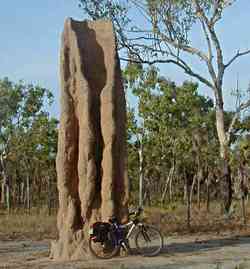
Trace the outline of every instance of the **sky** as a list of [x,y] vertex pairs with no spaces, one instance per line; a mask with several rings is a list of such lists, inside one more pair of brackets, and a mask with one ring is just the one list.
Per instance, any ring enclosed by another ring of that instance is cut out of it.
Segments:
[[[1,2],[0,17],[0,79],[6,77],[15,82],[22,80],[26,83],[38,84],[51,90],[55,97],[55,102],[50,109],[51,115],[59,118],[59,98],[60,94],[59,71],[59,61],[60,39],[65,19],[69,16],[82,21],[85,17],[82,11],[78,7],[78,0],[44,0],[40,1],[28,0],[10,0]],[[219,37],[223,40],[222,46],[225,54],[225,59],[228,59],[236,53],[238,49],[243,49],[250,48],[250,0],[238,0],[234,5],[225,12],[222,22],[218,26]],[[225,104],[227,109],[234,109],[234,101],[229,93],[231,89],[235,88],[237,77],[239,78],[239,87],[246,90],[250,81],[250,55],[243,57],[235,63],[225,75]],[[184,75],[182,71],[172,65],[161,65],[160,67],[162,74],[179,84],[190,77]],[[192,34],[192,38],[196,47],[203,47],[203,43],[195,29]],[[211,91],[200,84],[200,92],[205,95],[212,96]],[[203,71],[202,64],[198,61],[191,61],[195,69]]]

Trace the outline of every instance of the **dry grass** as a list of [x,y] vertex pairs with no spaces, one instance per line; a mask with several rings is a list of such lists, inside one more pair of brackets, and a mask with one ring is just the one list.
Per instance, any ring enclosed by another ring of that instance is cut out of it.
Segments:
[[9,215],[4,212],[0,212],[0,240],[15,239],[27,239],[27,238],[36,240],[51,239],[57,237],[56,219],[56,215],[49,216],[42,212],[39,214],[32,212],[29,214],[23,212],[19,212],[15,213],[13,212]]
[[189,229],[187,225],[186,211],[186,207],[182,205],[175,205],[174,208],[163,209],[155,208],[149,208],[145,210],[146,220],[158,226],[161,230],[163,234],[167,235],[171,235],[175,234],[178,235],[195,233],[200,234],[208,233],[215,234],[246,234],[250,232],[250,208],[248,205],[247,212],[247,224],[243,226],[243,220],[241,216],[241,212],[240,205],[237,203],[234,204],[234,212],[229,216],[225,216],[221,215],[219,205],[214,203],[211,206],[210,212],[207,212],[204,205],[201,206],[200,211],[195,205],[192,207],[191,222],[191,226]]
[[[186,207],[177,203],[178,204],[173,204],[167,208],[163,209],[155,207],[156,208],[146,208],[144,214],[146,221],[158,226],[166,236],[173,235],[194,234],[192,233],[201,234],[212,234],[216,235],[229,233],[240,235],[250,233],[250,206],[247,207],[247,225],[243,226],[243,221],[241,217],[241,212],[239,203],[235,203],[234,213],[229,218],[221,215],[219,205],[215,203],[211,205],[210,213],[206,212],[205,205],[202,205],[200,211],[195,205],[192,207],[191,224],[191,228],[188,230],[186,219]],[[29,214],[20,211],[12,212],[9,216],[5,211],[0,211],[0,240],[11,239],[27,239],[27,238],[36,240],[49,239],[53,239],[57,236],[56,215],[48,216],[46,212],[42,210],[37,211],[33,211]]]

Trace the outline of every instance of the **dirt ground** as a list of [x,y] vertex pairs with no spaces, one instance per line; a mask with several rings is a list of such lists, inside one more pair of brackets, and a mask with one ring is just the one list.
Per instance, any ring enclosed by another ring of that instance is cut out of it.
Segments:
[[49,259],[49,250],[50,240],[41,241],[19,240],[6,240],[0,241],[0,269],[6,269],[42,268],[45,269],[99,269],[103,268],[126,269],[141,269],[145,268],[156,269],[160,269],[167,268],[171,269],[188,268],[211,268],[216,269],[220,268],[231,269],[236,269],[250,268],[250,236],[245,235],[237,236],[228,234],[222,235],[204,235],[181,236],[174,236],[165,239],[165,245],[161,254],[156,257],[149,258],[138,256],[133,256],[119,257],[108,260],[95,260],[79,261],[63,263],[55,262]]

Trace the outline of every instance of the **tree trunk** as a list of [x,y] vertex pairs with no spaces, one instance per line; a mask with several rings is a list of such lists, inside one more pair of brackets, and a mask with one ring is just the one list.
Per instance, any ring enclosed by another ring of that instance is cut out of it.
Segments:
[[198,209],[200,210],[201,199],[200,198],[200,189],[201,181],[203,178],[203,171],[201,167],[200,167],[198,172],[197,179],[197,199]]
[[166,196],[168,188],[168,186],[172,177],[173,177],[174,171],[174,165],[170,168],[168,176],[165,181],[164,191],[163,191],[161,199],[161,204],[163,205],[165,201]]
[[242,214],[243,224],[246,225],[247,221],[246,213],[245,202],[245,198],[243,194],[241,198],[241,202]]
[[173,173],[174,169],[173,169],[170,177],[169,186],[169,202],[172,203],[173,201],[173,180],[174,178]]
[[5,191],[3,195],[3,198],[5,198],[4,203],[5,203],[8,214],[10,213],[11,205],[10,187],[10,181],[6,174],[4,166],[3,167],[3,172],[2,170],[3,180],[3,191]]
[[207,192],[206,205],[206,209],[209,214],[210,211],[210,186],[211,185],[207,184]]
[[220,170],[221,168],[222,174],[220,180],[220,191],[222,200],[221,207],[223,213],[227,213],[229,212],[232,200],[232,186],[230,169],[229,162],[229,147],[228,143],[229,143],[228,139],[226,135],[225,129],[224,114],[222,98],[221,93],[217,99],[216,110],[216,122],[217,130],[220,146],[220,155],[222,160]]
[[2,169],[2,179],[3,177],[2,187],[3,195],[2,200],[5,204],[6,203],[7,212],[10,213],[11,204],[10,189],[10,180],[5,170],[5,165],[2,156],[0,156],[1,165]]
[[193,179],[190,192],[190,200],[192,204],[193,199],[193,195],[195,183],[196,183],[197,175],[196,173],[193,178]]
[[8,215],[10,213],[11,203],[10,191],[10,187],[9,182],[7,182],[6,187],[6,204]]
[[24,205],[25,199],[24,189],[25,187],[24,182],[21,182],[21,202],[24,208],[25,207],[25,203]]
[[239,168],[239,177],[240,181],[239,184],[240,189],[239,187],[241,202],[241,206],[242,214],[243,224],[246,225],[247,221],[247,215],[245,203],[245,199],[248,195],[248,173],[247,173],[245,165],[246,165],[244,161],[243,163],[240,163]]
[[206,184],[206,208],[207,212],[210,212],[210,188],[212,180],[212,175],[209,173],[207,177]]
[[61,99],[61,112],[56,165],[58,182],[59,200],[59,208],[57,222],[59,233],[59,240],[53,242],[51,250],[51,257],[58,260],[69,260],[80,259],[90,255],[87,246],[89,226],[97,221],[107,221],[112,215],[116,215],[120,221],[126,220],[128,212],[127,208],[128,198],[128,183],[125,158],[126,154],[126,130],[125,126],[126,118],[126,106],[119,62],[116,50],[115,38],[111,22],[105,21],[85,22],[78,22],[68,18],[65,23],[61,56],[61,80],[62,84]]
[[186,180],[183,187],[183,204],[185,205],[187,197],[187,187]]
[[51,183],[51,177],[49,176],[47,176],[48,192],[47,190],[48,195],[47,199],[48,209],[48,215],[51,216],[52,204],[52,195],[51,195],[52,193],[51,186],[52,188]]
[[151,197],[150,186],[151,188],[150,184],[145,184],[147,185],[143,185],[145,186],[144,191],[143,200],[142,204],[147,204],[147,206],[151,206]]
[[168,186],[170,178],[170,171],[169,173],[166,179],[165,178],[165,183],[163,191],[161,198],[161,204],[163,207],[165,200],[168,188]]
[[4,204],[5,204],[5,183],[3,179],[2,178],[1,189],[1,203]]
[[30,212],[30,179],[28,175],[26,177],[26,198],[27,196],[26,203],[26,208],[29,214]]
[[142,137],[140,142],[139,140],[140,147],[138,151],[139,159],[139,207],[142,207],[143,205],[143,193],[144,189],[143,187],[144,179],[143,181],[144,176],[143,165],[143,143],[142,139],[143,141]]
[[186,172],[185,174],[185,178],[186,192],[187,192],[186,195],[186,200],[187,216],[187,228],[190,229],[191,227],[191,197],[190,193],[191,195],[190,186],[190,174],[189,176]]

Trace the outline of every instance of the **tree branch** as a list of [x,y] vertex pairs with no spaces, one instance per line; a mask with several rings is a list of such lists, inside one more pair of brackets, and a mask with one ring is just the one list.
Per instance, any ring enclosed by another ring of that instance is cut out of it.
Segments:
[[[174,55],[171,56],[177,58],[176,60],[172,59],[167,59],[163,60],[159,59],[151,60],[142,60],[144,59],[137,60],[133,60],[134,63],[147,64],[152,65],[158,63],[170,63],[174,64],[179,67],[183,69],[185,73],[191,76],[196,78],[207,86],[212,89],[214,88],[212,83],[208,80],[200,75],[193,71],[189,65],[183,60],[180,59],[176,56],[172,56]],[[120,59],[124,61],[131,61],[131,59],[129,59],[121,57]]]
[[204,22],[210,34],[211,38],[212,41],[216,50],[217,58],[217,65],[218,71],[216,83],[217,88],[219,89],[222,87],[222,83],[225,67],[224,67],[222,50],[221,47],[220,42],[215,31],[214,26],[211,22],[206,15],[204,11],[201,7],[198,1],[199,0],[193,0],[193,2],[197,10],[197,14]]
[[225,69],[228,67],[238,58],[245,55],[250,54],[250,49],[243,52],[241,52],[238,50],[237,52],[225,66]]
[[[186,52],[197,56],[202,60],[206,62],[208,62],[208,58],[206,54],[200,50],[196,48],[183,44],[175,40],[168,36],[163,34],[159,29],[157,24],[152,26],[154,27],[154,31],[151,31],[152,34],[156,34],[160,37],[159,41],[164,41],[162,42],[167,43],[172,46],[176,49],[181,50]],[[147,16],[150,16],[145,7],[143,7],[143,4],[139,4],[138,1],[132,0],[130,1],[140,10],[141,8],[146,15],[147,13]],[[152,21],[149,22],[152,24]]]
[[200,22],[202,26],[202,29],[204,33],[207,43],[208,49],[208,58],[209,62],[212,62],[213,54],[212,55],[212,50],[211,39],[210,41],[209,35],[206,28],[204,21],[203,22],[200,18]]
[[229,143],[231,135],[233,132],[234,126],[236,122],[239,117],[241,112],[249,107],[250,107],[250,100],[249,100],[246,102],[241,104],[238,109],[237,109],[231,122],[227,132],[227,140]]
[[221,13],[219,9],[219,1],[221,0],[215,0],[214,3],[214,11],[212,16],[210,20],[210,24],[213,25],[215,25],[217,21],[221,18]]
[[171,45],[175,48],[179,50],[181,50],[188,53],[196,55],[202,60],[206,62],[208,62],[208,58],[207,55],[198,49],[193,47],[182,44],[179,43],[172,40],[165,35],[163,34],[158,30],[157,33],[161,38],[163,42],[164,41]]
[[205,23],[204,22],[200,17],[199,19],[201,23],[202,27],[202,31],[203,30],[207,43],[208,49],[208,59],[207,64],[208,70],[214,82],[215,84],[217,80],[216,74],[212,63],[213,56],[212,51],[212,46],[209,34],[208,34]]

